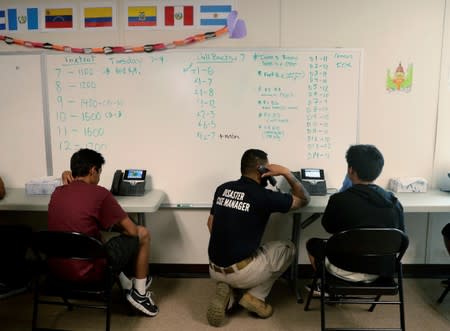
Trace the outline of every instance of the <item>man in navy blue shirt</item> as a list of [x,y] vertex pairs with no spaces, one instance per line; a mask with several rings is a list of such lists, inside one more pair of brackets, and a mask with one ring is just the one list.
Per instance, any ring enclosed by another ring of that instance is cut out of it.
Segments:
[[[273,309],[265,300],[277,278],[285,271],[292,261],[295,254],[295,247],[290,241],[277,241],[261,244],[261,240],[270,215],[274,212],[286,212],[307,205],[309,201],[309,194],[286,167],[275,164],[269,164],[266,152],[255,149],[249,149],[243,155],[241,161],[241,178],[235,181],[226,182],[217,188],[208,220],[208,227],[211,234],[208,250],[210,263],[210,276],[217,281],[216,292],[208,306],[207,317],[209,324],[217,327],[223,322],[227,308],[231,306],[234,298],[232,289],[243,289],[243,294],[239,301],[240,305],[262,318],[266,318],[272,315]],[[270,176],[279,176],[283,176],[291,187],[291,193],[282,193],[264,188]]]

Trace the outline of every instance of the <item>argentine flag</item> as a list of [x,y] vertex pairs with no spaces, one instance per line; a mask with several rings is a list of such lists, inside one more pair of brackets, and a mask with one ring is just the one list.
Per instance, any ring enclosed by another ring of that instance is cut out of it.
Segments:
[[225,26],[227,23],[227,18],[232,9],[232,5],[200,5],[200,26]]

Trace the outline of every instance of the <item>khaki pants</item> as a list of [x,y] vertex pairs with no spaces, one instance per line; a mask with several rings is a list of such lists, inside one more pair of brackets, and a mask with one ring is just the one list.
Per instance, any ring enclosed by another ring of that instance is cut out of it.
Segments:
[[225,282],[234,288],[247,289],[250,294],[264,301],[268,295],[274,283],[290,265],[295,255],[295,245],[289,241],[274,241],[265,244],[258,248],[256,256],[246,267],[242,269],[229,274],[225,274],[214,270],[210,267],[209,270],[211,278],[217,281]]

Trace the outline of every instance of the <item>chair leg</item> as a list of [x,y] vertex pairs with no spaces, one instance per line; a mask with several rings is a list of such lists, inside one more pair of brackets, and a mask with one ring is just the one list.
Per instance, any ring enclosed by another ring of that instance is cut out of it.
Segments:
[[39,278],[37,275],[36,277],[34,289],[34,296],[33,307],[32,326],[32,331],[35,331],[37,328],[37,318],[38,312],[39,288]]
[[443,284],[447,284],[447,285],[443,292],[437,301],[438,303],[442,303],[444,299],[450,290],[450,278],[445,281],[442,281]]
[[311,289],[308,295],[306,303],[304,309],[304,311],[308,311],[309,310],[309,306],[313,295],[314,288],[316,287],[317,283],[317,276],[314,276],[311,286]]
[[74,308],[72,304],[70,303],[66,297],[62,297],[63,300],[65,305],[66,305],[68,310],[71,311],[73,311],[73,307]]
[[403,280],[402,265],[403,264],[399,263],[398,270],[398,284],[399,290],[398,292],[400,304],[399,310],[400,308],[400,323],[401,329],[402,331],[406,331],[405,318],[404,303],[403,284]]
[[450,289],[450,285],[448,285],[441,295],[437,301],[438,303],[442,303],[447,294],[449,293]]
[[110,331],[111,317],[111,310],[112,300],[112,296],[110,291],[107,291],[106,296],[106,331]]
[[377,295],[375,299],[374,298],[374,302],[371,306],[368,311],[371,312],[373,312],[375,308],[377,303],[375,302],[378,302],[381,297],[381,295]]
[[106,314],[106,331],[110,331],[110,327],[111,313],[111,302],[109,302],[107,303]]
[[105,294],[106,310],[106,331],[110,331],[111,317],[112,296],[112,289],[116,280],[118,283],[118,275],[114,275],[111,267],[109,267]]
[[321,287],[322,285],[321,292],[320,302],[321,310],[321,330],[323,331],[327,330],[326,329],[325,321],[326,323],[325,314],[325,292],[324,294],[325,288],[325,267],[323,263],[321,265]]

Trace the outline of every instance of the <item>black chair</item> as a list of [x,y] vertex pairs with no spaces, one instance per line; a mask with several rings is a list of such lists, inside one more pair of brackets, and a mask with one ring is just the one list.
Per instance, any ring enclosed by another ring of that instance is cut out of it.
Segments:
[[[408,238],[401,230],[390,228],[362,228],[345,231],[335,234],[326,243],[326,256],[333,265],[345,270],[356,272],[380,275],[378,279],[372,283],[354,282],[345,281],[330,274],[325,268],[325,259],[318,262],[318,269],[313,279],[312,288],[310,292],[304,309],[308,311],[313,292],[320,277],[321,283],[321,330],[376,330],[373,328],[332,328],[326,327],[326,304],[370,304],[369,312],[372,312],[377,304],[399,305],[400,328],[375,328],[379,330],[405,330],[405,319],[402,278],[403,279],[401,259],[410,243]],[[380,301],[382,295],[398,296],[398,300]],[[328,293],[327,297],[324,292]]]
[[32,263],[27,257],[28,251],[31,247],[32,235],[33,231],[30,226],[22,224],[2,224],[0,227],[0,259],[2,266],[0,269],[0,298],[6,298],[12,295],[26,291],[30,288],[32,277]]
[[[38,304],[66,305],[69,311],[76,307],[92,308],[105,310],[106,314],[106,331],[110,331],[111,305],[111,293],[114,282],[112,267],[107,263],[105,268],[104,279],[92,282],[65,280],[55,274],[49,265],[49,261],[54,258],[61,259],[79,260],[92,261],[98,259],[107,259],[106,251],[102,243],[98,240],[80,233],[70,232],[41,231],[34,233],[33,239],[33,249],[39,261],[40,261],[37,274],[35,278],[32,330],[37,330]],[[96,301],[101,302],[96,305]],[[76,302],[72,299],[78,299]]]
[[[448,223],[442,230],[443,240],[444,238],[444,243],[449,254],[450,254],[450,223]],[[438,303],[442,303],[444,299],[450,291],[450,278],[448,278],[448,279],[442,282],[442,283],[445,287],[444,291],[438,299]]]

